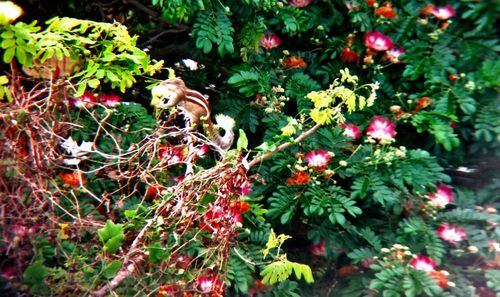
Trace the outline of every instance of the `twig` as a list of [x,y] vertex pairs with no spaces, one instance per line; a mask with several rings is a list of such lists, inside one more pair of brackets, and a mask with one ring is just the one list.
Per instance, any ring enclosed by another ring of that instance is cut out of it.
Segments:
[[294,142],[289,142],[282,144],[272,151],[256,157],[251,161],[248,164],[248,169],[249,169],[255,165],[272,156],[272,155],[300,142],[305,138],[315,133],[317,129],[322,125],[318,124],[317,124],[310,129],[304,132],[296,138],[292,141]]

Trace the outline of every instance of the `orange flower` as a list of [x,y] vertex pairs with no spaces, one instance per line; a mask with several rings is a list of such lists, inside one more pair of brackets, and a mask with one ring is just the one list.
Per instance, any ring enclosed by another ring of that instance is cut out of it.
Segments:
[[287,183],[291,185],[297,185],[306,184],[309,182],[310,178],[308,174],[306,172],[302,171],[297,171],[296,173],[295,171],[293,178],[289,178],[287,179]]
[[450,73],[448,76],[448,78],[450,81],[454,81],[458,79],[458,75],[454,73]]
[[432,14],[435,8],[432,4],[429,4],[423,8],[420,9],[420,13],[424,15]]
[[249,210],[250,206],[247,201],[233,201],[231,204],[231,208],[238,212],[239,214],[245,213]]
[[376,0],[366,0],[367,5],[371,7],[375,5],[376,4]]
[[83,183],[84,180],[83,177],[80,172],[68,172],[64,173],[61,173],[60,176],[62,180],[66,185],[73,186],[79,186],[81,181]]
[[344,47],[341,52],[340,55],[340,59],[342,60],[340,61],[353,63],[358,61],[359,60],[359,56],[357,52],[348,47]]
[[430,105],[432,100],[428,97],[423,97],[416,101],[416,106],[413,110],[412,113],[415,113],[425,108]]
[[449,275],[448,272],[447,272],[443,270],[437,271],[439,270],[434,270],[427,273],[436,281],[436,282],[442,289],[443,287],[443,289],[448,287],[448,280],[447,276]]
[[397,17],[397,15],[393,8],[392,7],[391,3],[387,2],[386,1],[385,5],[376,9],[375,14],[389,19],[393,19]]
[[303,68],[307,67],[307,65],[304,60],[300,57],[296,56],[292,56],[287,58],[283,61],[284,68]]

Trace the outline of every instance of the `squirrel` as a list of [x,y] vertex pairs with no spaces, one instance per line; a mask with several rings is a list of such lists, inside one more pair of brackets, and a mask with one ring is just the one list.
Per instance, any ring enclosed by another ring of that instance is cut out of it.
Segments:
[[220,135],[211,119],[211,110],[207,98],[198,91],[187,88],[185,82],[179,78],[173,78],[163,81],[152,89],[152,98],[151,105],[157,109],[166,109],[175,106],[186,113],[189,119],[192,127],[202,122],[206,127],[209,138],[222,149],[226,150],[230,148],[234,140],[234,134],[233,129],[235,122],[233,118],[223,115],[215,115],[216,124],[224,130],[224,136]]

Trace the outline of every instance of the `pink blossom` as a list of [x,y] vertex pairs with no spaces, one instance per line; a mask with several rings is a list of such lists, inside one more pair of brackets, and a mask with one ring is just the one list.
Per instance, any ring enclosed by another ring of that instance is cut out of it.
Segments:
[[366,33],[364,38],[365,46],[370,49],[377,51],[384,51],[392,48],[393,47],[393,43],[391,39],[389,37],[377,32],[369,32],[367,33]]
[[261,40],[261,44],[264,49],[270,49],[278,46],[281,44],[281,40],[280,39],[276,34],[272,33],[268,33],[263,36]]
[[288,3],[289,4],[298,8],[302,8],[307,6],[313,1],[311,0],[289,0]]
[[392,48],[386,52],[386,59],[393,63],[398,63],[400,62],[399,57],[400,55],[405,53],[405,49],[403,48]]
[[435,193],[429,193],[425,196],[430,200],[431,205],[432,205],[437,208],[443,208],[448,204],[452,203],[453,201],[453,197],[452,188],[446,185],[438,185]]
[[113,94],[101,94],[99,97],[99,101],[108,107],[114,107],[120,104],[121,100],[121,98],[119,95]]
[[437,263],[430,258],[422,255],[418,255],[416,258],[412,259],[409,263],[412,268],[426,272],[429,272],[433,271]]
[[440,227],[436,230],[436,234],[444,240],[445,240],[453,244],[456,244],[457,242],[465,240],[467,237],[466,230],[462,227],[458,227],[454,224],[450,225],[444,223],[439,226]]
[[198,148],[197,149],[196,153],[199,157],[204,158],[206,157],[208,153],[210,148],[209,147],[208,145],[204,144],[202,145]]
[[72,104],[76,107],[81,108],[89,108],[93,107],[96,103],[97,101],[93,93],[85,92],[81,97],[75,98],[72,100]]
[[447,6],[441,7],[437,7],[433,6],[430,10],[431,13],[438,19],[442,20],[446,20],[454,16],[455,14],[455,10],[452,6],[448,5]]
[[223,284],[216,276],[212,274],[207,274],[209,275],[203,275],[198,277],[198,288],[204,293],[209,293],[214,291],[217,292],[222,292],[223,290]]
[[374,116],[367,129],[367,134],[376,139],[380,141],[393,141],[396,134],[395,128],[393,123],[386,118],[379,116]]
[[325,254],[326,249],[325,246],[325,240],[321,240],[318,244],[311,244],[309,248],[313,256],[324,256]]
[[351,137],[355,140],[359,138],[362,134],[360,129],[359,126],[352,124],[344,124],[343,126],[344,130],[343,135]]
[[308,166],[313,168],[314,169],[318,170],[322,170],[326,168],[327,167],[329,163],[331,158],[331,154],[324,150],[319,149],[319,150],[309,152],[304,159],[308,162]]
[[247,182],[246,182],[241,185],[241,195],[248,195],[251,191],[250,184]]

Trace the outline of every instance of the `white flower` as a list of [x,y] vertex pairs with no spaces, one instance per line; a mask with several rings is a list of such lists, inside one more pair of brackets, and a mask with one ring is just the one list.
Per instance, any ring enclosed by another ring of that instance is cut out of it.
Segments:
[[183,59],[182,61],[183,63],[189,70],[194,71],[198,69],[198,63],[195,61],[191,59]]

